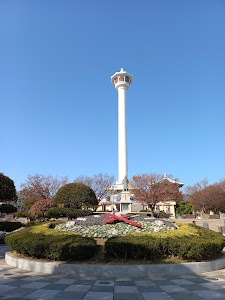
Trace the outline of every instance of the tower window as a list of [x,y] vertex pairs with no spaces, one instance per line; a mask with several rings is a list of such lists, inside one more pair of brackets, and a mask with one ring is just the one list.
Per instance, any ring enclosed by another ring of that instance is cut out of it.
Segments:
[[130,78],[127,76],[125,76],[125,81],[128,83],[130,83]]
[[118,77],[115,77],[114,79],[114,83],[117,83],[118,81]]

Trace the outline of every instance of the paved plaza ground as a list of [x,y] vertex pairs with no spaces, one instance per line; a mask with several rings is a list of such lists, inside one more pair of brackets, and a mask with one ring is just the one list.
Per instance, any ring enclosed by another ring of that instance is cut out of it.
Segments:
[[76,300],[80,299],[89,300],[153,300],[191,300],[210,299],[225,300],[225,269],[201,274],[173,276],[154,276],[149,274],[148,278],[134,278],[130,277],[124,278],[119,278],[82,277],[59,275],[52,275],[41,273],[30,272],[9,266],[4,261],[5,252],[10,250],[7,245],[0,245],[0,299],[23,300],[21,299],[52,300]]

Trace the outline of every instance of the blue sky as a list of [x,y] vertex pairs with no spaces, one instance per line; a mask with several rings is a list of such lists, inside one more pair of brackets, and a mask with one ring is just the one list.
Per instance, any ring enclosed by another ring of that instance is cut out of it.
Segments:
[[29,175],[39,174],[57,176],[68,176],[71,182],[79,175],[91,176],[98,173],[107,173],[118,178],[117,153],[117,93],[109,78],[122,67],[135,78],[127,94],[128,162],[129,178],[140,173],[169,173],[189,186],[206,177],[213,183],[225,177],[225,30],[225,0],[139,0],[120,1],[94,0],[64,0],[14,1],[0,0],[0,80],[1,84],[0,93],[1,115],[0,120],[1,136],[0,159],[0,171],[14,180],[17,190]]

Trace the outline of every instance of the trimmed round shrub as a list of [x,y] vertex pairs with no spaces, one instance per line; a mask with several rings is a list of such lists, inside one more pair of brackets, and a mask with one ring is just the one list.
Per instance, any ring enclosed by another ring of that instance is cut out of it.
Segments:
[[225,246],[225,237],[218,233],[198,226],[185,224],[180,226],[180,228],[176,230],[159,233],[135,233],[120,237],[116,237],[108,239],[105,244],[106,256],[127,259],[133,259],[154,260],[172,257],[176,257],[190,261],[201,261],[218,258],[222,255],[222,251]]
[[55,204],[62,203],[63,203],[65,207],[75,209],[85,209],[94,207],[98,205],[98,201],[96,196],[93,190],[88,186],[82,183],[77,182],[73,183],[67,184],[60,188],[56,194],[53,200]]
[[68,213],[67,214],[68,218],[73,219],[80,217],[83,217],[88,216],[93,214],[93,211],[91,210],[74,210],[76,209],[72,210],[68,209]]
[[14,213],[17,212],[17,208],[14,206],[10,204],[4,204],[0,205],[0,212],[2,213],[6,213],[6,214],[10,213]]
[[95,240],[91,238],[85,238],[78,235],[74,233],[70,233],[50,228],[52,224],[49,223],[45,224],[28,227],[10,235],[5,238],[6,244],[10,246],[12,249],[21,254],[35,258],[57,260],[67,261],[74,260],[83,260],[92,258],[96,254],[97,246]]
[[53,207],[49,209],[48,209],[46,213],[46,217],[50,219],[50,218],[54,218],[57,219],[62,217],[66,217],[70,219],[75,219],[73,218],[88,216],[93,214],[93,211],[89,210],[80,210],[72,209],[61,207]]
[[63,217],[68,217],[68,209],[63,207],[51,207],[53,208],[49,208],[46,212],[46,217],[50,219],[50,218],[54,218],[57,219]]
[[170,214],[168,214],[163,211],[157,212],[158,211],[154,211],[153,214],[154,217],[157,218],[168,218],[172,215]]
[[0,222],[0,231],[11,232],[20,228],[24,226],[23,225],[21,222],[10,222],[4,221],[6,222]]

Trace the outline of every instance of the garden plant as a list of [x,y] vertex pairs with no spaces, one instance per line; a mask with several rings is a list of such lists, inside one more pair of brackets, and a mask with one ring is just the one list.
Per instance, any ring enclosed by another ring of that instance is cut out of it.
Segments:
[[140,228],[121,222],[113,224],[104,224],[104,220],[108,219],[106,215],[95,215],[79,217],[72,221],[68,221],[63,223],[55,222],[28,227],[6,237],[5,241],[13,250],[20,254],[37,258],[42,258],[54,260],[63,260],[67,261],[76,260],[91,260],[95,262],[96,255],[99,249],[99,240],[104,241],[104,246],[103,251],[106,259],[118,260],[118,259],[147,262],[147,263],[170,258],[176,258],[185,261],[203,261],[220,257],[225,244],[225,237],[218,233],[192,224],[175,224],[171,222],[156,219],[146,218],[137,215],[132,218],[142,225]]

